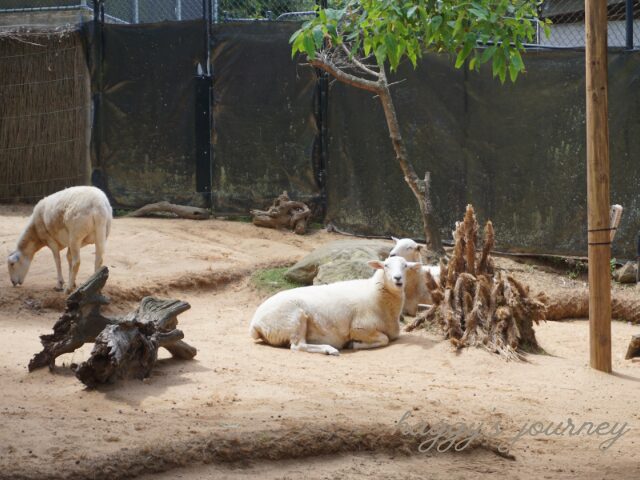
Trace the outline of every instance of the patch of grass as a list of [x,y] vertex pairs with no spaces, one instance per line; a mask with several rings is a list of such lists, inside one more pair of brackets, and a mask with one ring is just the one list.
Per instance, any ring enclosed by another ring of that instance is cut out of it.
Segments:
[[296,282],[292,282],[284,277],[284,274],[288,268],[286,267],[280,267],[278,268],[270,268],[256,271],[251,278],[251,283],[258,289],[268,293],[275,293],[284,290],[304,286]]
[[588,267],[587,263],[579,260],[573,260],[565,259],[565,261],[569,267],[567,274],[570,279],[574,280],[588,272]]
[[134,209],[130,209],[114,208],[113,211],[113,216],[117,218],[118,217],[123,217],[134,211]]
[[321,230],[325,227],[324,226],[322,223],[318,222],[312,222],[307,225],[307,226],[309,230]]

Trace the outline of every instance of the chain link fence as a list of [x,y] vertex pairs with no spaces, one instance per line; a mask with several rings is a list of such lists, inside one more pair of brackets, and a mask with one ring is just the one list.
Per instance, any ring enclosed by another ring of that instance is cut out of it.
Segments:
[[0,7],[0,14],[40,14],[78,10],[82,11],[93,12],[95,2],[102,3],[105,22],[125,24],[152,23],[167,21],[178,21],[198,19],[205,16],[206,3],[210,2],[211,22],[240,21],[299,20],[314,14],[315,0],[104,0],[100,2],[96,0],[2,0]]
[[[585,47],[585,21],[584,0],[546,0],[541,7],[541,17],[552,21],[548,38],[542,31],[538,35],[538,45],[545,46],[566,48]],[[615,47],[638,48],[640,44],[640,0],[608,0],[608,47]]]
[[[202,18],[205,14],[206,0],[142,0],[106,0],[104,3],[105,21],[121,23],[152,23],[162,21],[178,21]],[[216,23],[228,21],[285,20],[296,20],[314,14],[315,0],[210,0],[211,22]]]
[[[300,20],[313,14],[316,0],[102,0],[104,22],[130,24],[190,20],[206,17],[206,9],[210,8],[210,16],[213,23],[236,21]],[[584,0],[545,0],[541,6],[540,17],[552,21],[549,37],[539,30],[536,45],[561,48],[577,48],[584,47]],[[608,38],[610,47],[640,48],[640,0],[608,0],[609,28]],[[2,0],[0,7],[0,14],[12,14],[60,11],[82,11],[85,19],[94,9],[94,3],[101,0]],[[336,2],[328,1],[329,5]]]

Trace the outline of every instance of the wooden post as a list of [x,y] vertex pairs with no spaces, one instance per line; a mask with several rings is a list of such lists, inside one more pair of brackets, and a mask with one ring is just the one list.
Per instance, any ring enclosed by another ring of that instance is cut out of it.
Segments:
[[588,225],[589,308],[590,332],[590,363],[591,367],[604,372],[612,372],[611,355],[611,289],[610,268],[611,246],[609,224],[610,195],[609,188],[609,141],[607,92],[608,88],[607,67],[607,0],[585,0],[586,70],[586,117],[587,169]]

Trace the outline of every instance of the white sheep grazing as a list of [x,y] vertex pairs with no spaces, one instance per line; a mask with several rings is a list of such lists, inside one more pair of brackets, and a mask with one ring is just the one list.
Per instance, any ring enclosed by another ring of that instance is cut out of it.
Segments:
[[[423,265],[420,270],[411,270],[407,272],[405,291],[405,301],[403,309],[403,313],[410,316],[416,316],[419,304],[427,304],[431,303],[431,296],[426,286],[425,271],[428,271],[437,280],[440,274],[440,267]],[[389,257],[401,257],[410,262],[421,262],[421,246],[411,239],[407,238],[399,239],[392,237],[395,242],[394,248],[390,252]]]
[[64,284],[59,251],[68,246],[67,257],[69,264],[69,283],[66,292],[73,290],[80,263],[80,247],[89,244],[95,244],[95,269],[98,270],[102,264],[106,241],[109,234],[112,217],[112,209],[106,195],[98,188],[86,186],[79,186],[65,189],[41,199],[36,205],[26,227],[19,238],[16,250],[8,256],[8,267],[11,280],[14,286],[21,285],[24,281],[35,253],[45,246],[49,247],[53,254],[57,271],[57,281],[56,290],[62,290]]
[[402,257],[388,259],[383,262],[377,261],[368,262],[376,271],[371,278],[338,282],[331,284],[304,287],[283,291],[269,298],[257,308],[250,325],[250,333],[255,340],[261,339],[272,346],[290,346],[291,350],[334,355],[339,355],[339,350],[351,344],[353,349],[367,349],[385,346],[400,335],[399,319],[404,299],[404,284],[407,271],[420,267],[419,263],[406,262]]

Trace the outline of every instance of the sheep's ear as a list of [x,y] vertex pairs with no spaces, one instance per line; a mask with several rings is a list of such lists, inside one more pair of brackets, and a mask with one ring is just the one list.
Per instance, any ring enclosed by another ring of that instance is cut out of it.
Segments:
[[397,238],[393,236],[391,236],[391,239],[396,243],[398,243],[400,239]]
[[423,245],[417,244],[416,249],[417,251],[421,251],[423,247]]
[[384,263],[379,260],[372,260],[368,262],[368,265],[374,269],[384,269]]
[[422,263],[418,262],[407,262],[407,268],[410,269],[419,269],[422,267]]

